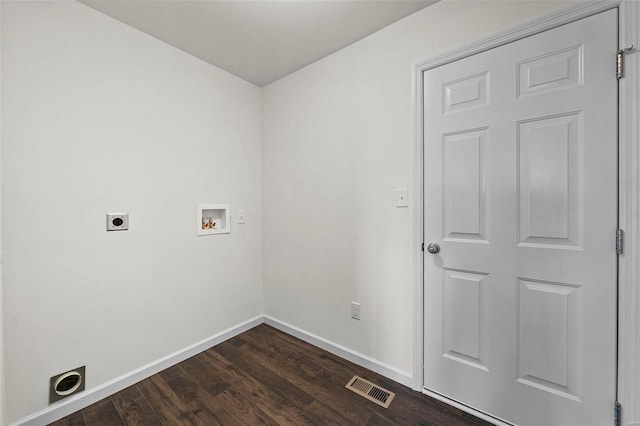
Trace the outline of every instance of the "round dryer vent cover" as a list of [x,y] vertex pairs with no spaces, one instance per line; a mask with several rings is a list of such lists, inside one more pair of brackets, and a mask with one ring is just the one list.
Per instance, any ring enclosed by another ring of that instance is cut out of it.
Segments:
[[76,369],[65,372],[52,377],[50,380],[49,399],[49,403],[52,403],[77,393],[85,389],[85,365]]

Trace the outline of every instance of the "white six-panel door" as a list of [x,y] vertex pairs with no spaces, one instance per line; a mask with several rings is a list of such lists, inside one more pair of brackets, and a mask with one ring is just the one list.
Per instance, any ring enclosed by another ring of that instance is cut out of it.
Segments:
[[615,393],[616,328],[616,272],[615,233],[617,225],[617,84],[614,65],[617,46],[617,12],[612,10],[424,72],[424,242],[439,244],[440,253],[425,253],[424,265],[424,384],[425,388],[507,421],[524,426],[599,426],[612,424]]

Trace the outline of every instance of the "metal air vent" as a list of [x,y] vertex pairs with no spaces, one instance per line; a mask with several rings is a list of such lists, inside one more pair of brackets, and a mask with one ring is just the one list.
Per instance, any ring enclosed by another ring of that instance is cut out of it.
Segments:
[[381,387],[358,376],[354,376],[345,387],[350,390],[360,395],[387,409],[395,396],[395,393],[389,391]]

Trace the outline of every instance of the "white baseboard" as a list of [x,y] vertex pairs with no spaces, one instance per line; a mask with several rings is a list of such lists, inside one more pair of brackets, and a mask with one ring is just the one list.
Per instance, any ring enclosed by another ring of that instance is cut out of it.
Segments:
[[386,377],[409,387],[413,387],[414,379],[410,374],[394,367],[286,323],[265,315],[256,317],[190,346],[93,388],[54,404],[40,411],[11,423],[9,426],[43,426],[58,420],[112,395],[161,371],[261,324],[265,323],[275,328],[363,367],[369,369]]
[[334,343],[323,338],[269,316],[265,314],[264,319],[264,323],[322,349],[349,361],[382,375],[388,378],[411,388],[414,386],[414,379],[410,373],[401,370],[336,343]]
[[250,329],[264,322],[263,316],[258,316],[201,341],[167,356],[91,389],[57,403],[53,404],[45,409],[11,423],[10,426],[41,426],[46,425],[84,408],[168,368]]

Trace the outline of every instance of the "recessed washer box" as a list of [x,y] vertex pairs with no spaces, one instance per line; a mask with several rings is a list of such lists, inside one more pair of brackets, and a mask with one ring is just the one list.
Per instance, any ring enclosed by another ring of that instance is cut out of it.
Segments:
[[219,234],[230,233],[230,208],[228,204],[197,204],[197,217],[196,224],[198,236]]

